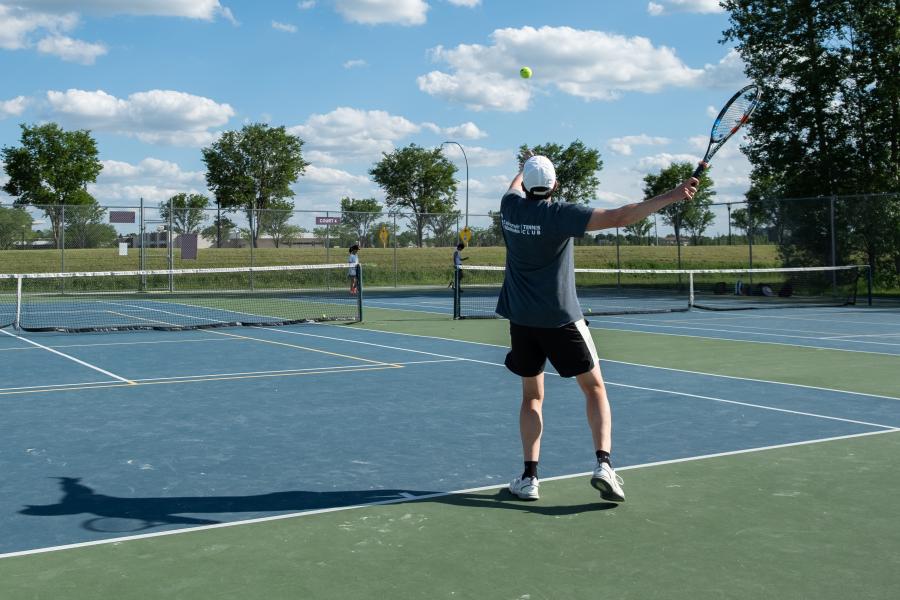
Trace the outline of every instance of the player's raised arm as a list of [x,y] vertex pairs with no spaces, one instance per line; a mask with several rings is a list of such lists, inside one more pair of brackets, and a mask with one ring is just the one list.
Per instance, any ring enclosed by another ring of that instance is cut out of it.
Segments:
[[587,231],[623,227],[637,222],[669,205],[679,201],[692,199],[696,193],[699,182],[698,178],[691,177],[675,188],[645,201],[626,205],[615,209],[595,209],[587,225]]

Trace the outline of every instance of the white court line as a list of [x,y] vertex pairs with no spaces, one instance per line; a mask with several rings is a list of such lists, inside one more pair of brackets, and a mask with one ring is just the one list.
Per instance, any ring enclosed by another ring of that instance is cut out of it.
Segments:
[[47,351],[72,361],[76,363],[101,373],[125,383],[132,384],[135,382],[120,376],[67,354],[61,352],[28,339],[8,332],[4,330],[0,329],[0,333],[10,336]]
[[[213,377],[228,377],[257,375],[303,373],[313,371],[320,371],[327,372],[349,370],[357,370],[368,365],[351,364],[353,365],[327,366],[293,369],[241,372],[198,374],[152,378],[143,378],[133,380],[139,384],[144,383],[174,381],[189,379]],[[453,362],[458,362],[459,359],[449,358],[445,359],[400,362],[396,363],[376,363],[371,367],[390,366],[404,366],[422,364]]]
[[[684,334],[661,331],[650,331],[607,326],[596,326],[592,325],[598,320],[588,318],[591,322],[590,328],[633,333],[642,333],[650,335],[665,335],[677,337],[684,337],[696,339],[730,341],[734,341],[751,344],[777,345],[782,346],[841,352],[860,353],[895,357],[900,356],[900,354],[887,352],[881,352],[870,350],[861,350],[845,348],[836,348],[819,345],[807,344],[795,344],[784,342],[778,342],[729,337],[715,337],[709,336]],[[742,333],[746,334],[746,332],[733,332],[736,333]]]
[[[406,492],[398,493],[399,498],[345,506],[311,510],[279,515],[156,532],[35,549],[0,554],[0,559],[48,553],[160,537],[185,534],[196,532],[319,515],[417,501],[433,500],[458,495],[471,494],[507,488],[507,484],[499,484],[431,494],[416,495]],[[806,446],[897,432],[898,428],[884,431],[868,432],[738,450],[618,467],[616,471],[627,471],[741,455],[794,447]],[[589,476],[591,472],[572,474],[543,478],[541,482],[560,481]]]
[[[743,325],[735,323],[725,323],[724,326],[752,330],[762,330],[763,333],[775,330],[779,332],[789,332],[805,334],[813,334],[825,336],[848,337],[865,337],[898,336],[900,333],[890,334],[841,334],[835,331],[815,331],[806,329],[784,328],[772,326],[765,326]],[[723,320],[718,318],[698,319],[659,319],[643,318],[630,314],[627,319],[642,324],[660,326],[667,326],[671,323],[690,324],[701,330],[708,329],[705,324],[711,321]],[[605,316],[605,320],[612,320],[619,322],[626,323],[627,321],[610,316]],[[812,339],[833,339],[828,337]]]
[[712,401],[786,413],[851,423],[882,428],[890,430],[898,430],[898,426],[888,425],[835,417],[819,414],[780,408],[719,398],[669,390],[605,381],[606,384],[621,387],[695,398],[699,399]]
[[[745,331],[730,329],[706,327],[701,325],[693,326],[684,326],[663,324],[659,324],[648,322],[632,321],[612,320],[616,324],[633,326],[685,330],[690,330],[704,332],[709,332],[728,333],[742,335],[790,338],[801,340],[809,340],[820,341],[830,338],[817,337],[810,335],[787,334],[778,332],[767,332]],[[589,314],[586,318],[592,322],[605,323],[612,321],[606,318],[591,318]],[[898,345],[878,342],[859,341],[855,343],[868,343],[875,344]],[[825,332],[806,332],[809,333],[827,333]],[[828,332],[829,335],[834,332]]]
[[9,392],[23,390],[39,390],[59,388],[70,388],[76,391],[79,387],[115,384],[121,383],[114,380],[104,380],[100,381],[60,384],[53,384],[29,386],[16,387],[0,388],[0,393],[5,392]]
[[[814,413],[805,413],[766,405],[746,403],[708,396],[703,396],[670,390],[638,386],[614,382],[609,380],[604,380],[607,385],[637,389],[672,395],[693,397],[695,398],[725,403],[738,404],[759,409],[790,413],[824,419],[840,421],[850,423],[892,429],[896,426],[878,424]],[[349,343],[366,345],[443,357],[495,366],[506,367],[501,363],[484,361],[463,357],[456,357],[417,350],[349,339],[298,332],[294,332],[272,328],[271,330],[297,335],[349,342]],[[549,374],[558,376],[558,374],[551,371],[545,371]]]
[[[794,383],[743,377],[666,367],[601,358],[601,362],[607,362],[647,368],[694,374],[705,376],[786,386],[840,393],[873,398],[893,400],[900,400],[900,397],[896,397],[860,392]],[[445,341],[498,348],[508,348],[507,344],[503,345],[441,337],[399,332],[392,332],[355,326],[351,327],[326,324],[319,324],[320,326],[335,327],[385,334],[407,336],[428,339],[435,339]]]
[[839,335],[830,337],[826,337],[822,338],[827,340],[849,338],[876,337],[887,337],[889,338],[900,337],[900,333],[883,333],[881,334],[853,334]]

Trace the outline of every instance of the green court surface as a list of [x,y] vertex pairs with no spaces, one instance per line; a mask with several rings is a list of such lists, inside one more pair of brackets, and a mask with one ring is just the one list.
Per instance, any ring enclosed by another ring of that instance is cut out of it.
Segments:
[[[895,599],[900,585],[900,481],[896,471],[900,430],[889,430],[640,465],[621,468],[629,499],[618,507],[600,502],[583,473],[542,481],[540,502],[521,503],[496,486],[406,501],[314,511],[275,519],[0,558],[0,598],[7,599],[343,599],[692,599]],[[900,402],[900,357],[863,353],[598,329],[593,331],[602,359],[880,396]],[[446,316],[368,308],[365,323],[351,327],[504,346],[507,342],[505,321],[450,321]],[[514,413],[496,428],[516,428]],[[424,451],[454,452],[446,447]],[[691,429],[690,414],[682,426]]]
[[583,477],[544,483],[542,501],[528,504],[514,501],[500,491],[488,490],[406,503],[346,510],[257,524],[0,560],[0,576],[8,598],[335,598],[507,598],[511,599],[682,598],[893,598],[900,585],[900,510],[894,500],[900,493],[900,481],[892,466],[900,449],[900,434],[895,433],[626,470],[629,500],[615,510],[599,503]]

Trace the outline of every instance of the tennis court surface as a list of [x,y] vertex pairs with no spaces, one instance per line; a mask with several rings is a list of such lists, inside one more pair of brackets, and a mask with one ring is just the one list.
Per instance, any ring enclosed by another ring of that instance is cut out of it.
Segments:
[[[900,538],[896,460],[900,446],[900,315],[894,308],[856,306],[729,312],[700,312],[589,316],[614,410],[614,461],[624,479],[628,501],[617,507],[603,503],[587,482],[593,455],[580,392],[573,381],[547,376],[541,501],[525,504],[506,493],[505,484],[521,469],[517,422],[520,384],[502,366],[507,338],[505,320],[451,320],[455,300],[447,291],[367,295],[363,322],[345,325],[329,320],[296,324],[279,312],[296,297],[267,299],[270,325],[98,333],[0,332],[3,371],[0,467],[0,579],[4,598],[659,598],[893,598],[900,585]],[[115,298],[117,314],[139,305],[126,298]],[[321,301],[345,311],[355,298]]]

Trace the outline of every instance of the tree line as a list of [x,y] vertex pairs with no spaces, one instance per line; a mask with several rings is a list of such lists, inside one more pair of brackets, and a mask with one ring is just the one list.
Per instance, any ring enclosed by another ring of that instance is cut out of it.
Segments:
[[[762,102],[754,115],[746,153],[752,165],[751,182],[747,197],[750,222],[775,230],[782,260],[786,265],[821,265],[863,262],[872,265],[876,279],[883,283],[896,282],[900,276],[900,35],[900,0],[725,0],[721,5],[730,12],[730,26],[723,34],[723,42],[734,42],[746,68],[747,76],[763,88]],[[828,201],[783,201],[813,197],[843,197],[833,208]],[[831,221],[836,244],[831,244]]]

